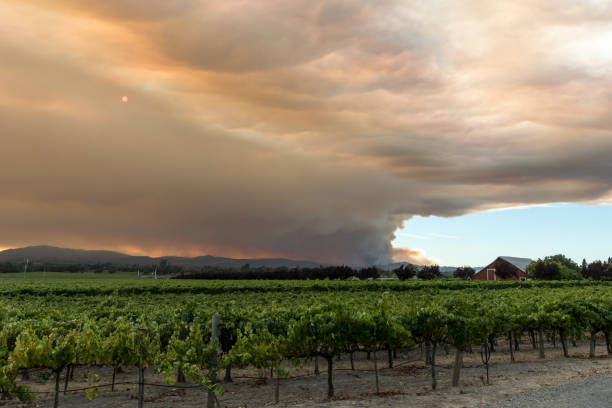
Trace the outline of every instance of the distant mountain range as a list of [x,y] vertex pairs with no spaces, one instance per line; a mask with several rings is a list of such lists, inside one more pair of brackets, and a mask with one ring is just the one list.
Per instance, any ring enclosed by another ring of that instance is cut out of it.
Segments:
[[218,257],[209,255],[194,257],[186,257],[168,256],[160,257],[134,256],[118,252],[102,250],[89,250],[62,248],[50,246],[31,246],[27,247],[0,251],[0,262],[23,262],[28,258],[30,262],[62,265],[81,264],[103,264],[108,263],[116,265],[156,265],[163,259],[167,260],[170,264],[188,267],[202,267],[206,266],[225,267],[240,267],[247,264],[252,268],[261,267],[300,267],[300,268],[321,266],[322,264],[309,261],[298,261],[289,259],[277,258],[240,259]]
[[[203,267],[208,266],[217,267],[238,268],[248,264],[251,268],[264,267],[290,267],[309,268],[330,265],[309,261],[300,261],[282,258],[271,258],[237,259],[207,255],[195,257],[164,256],[160,257],[136,256],[113,251],[101,250],[88,250],[64,248],[41,245],[0,251],[0,262],[11,262],[20,263],[28,259],[32,262],[37,263],[61,265],[84,264],[144,265],[158,265],[163,258],[171,264],[186,267]],[[380,269],[389,271],[404,265],[410,265],[406,262],[399,262],[375,266]],[[457,268],[450,266],[440,266],[440,270],[443,275],[450,275]]]

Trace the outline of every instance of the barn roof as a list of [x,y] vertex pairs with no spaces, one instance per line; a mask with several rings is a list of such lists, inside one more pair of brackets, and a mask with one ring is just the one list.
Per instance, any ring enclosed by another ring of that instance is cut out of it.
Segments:
[[527,267],[530,263],[534,262],[532,259],[526,258],[513,257],[505,256],[498,257],[512,264],[518,268],[525,272]]

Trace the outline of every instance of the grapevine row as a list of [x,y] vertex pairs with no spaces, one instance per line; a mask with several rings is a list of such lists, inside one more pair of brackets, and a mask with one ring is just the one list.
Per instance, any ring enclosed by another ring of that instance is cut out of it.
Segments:
[[[515,337],[523,333],[537,334],[542,346],[544,334],[558,339],[567,354],[567,342],[604,333],[609,353],[612,328],[612,287],[604,285],[597,286],[555,288],[537,287],[483,291],[475,288],[462,290],[432,288],[410,292],[355,292],[303,293],[289,296],[283,292],[254,294],[238,297],[231,295],[122,296],[118,294],[104,296],[68,298],[55,294],[36,299],[19,294],[3,298],[0,304],[0,388],[3,394],[26,400],[31,396],[17,378],[20,371],[36,368],[47,368],[55,374],[56,399],[59,394],[59,375],[73,364],[104,365],[109,367],[152,366],[170,383],[178,378],[207,387],[215,392],[222,392],[215,380],[218,369],[226,368],[226,378],[231,378],[231,367],[263,367],[275,369],[281,374],[280,362],[289,360],[299,364],[308,359],[321,358],[327,362],[328,396],[333,396],[333,361],[342,354],[364,351],[375,354],[381,350],[408,350],[419,344],[425,346],[432,377],[432,387],[436,388],[435,355],[436,348],[451,346],[457,353],[453,383],[459,383],[462,354],[476,345],[494,346],[496,337],[506,336],[511,344]],[[214,313],[222,316],[218,339],[212,336],[211,320]],[[220,364],[211,365],[217,355]]]

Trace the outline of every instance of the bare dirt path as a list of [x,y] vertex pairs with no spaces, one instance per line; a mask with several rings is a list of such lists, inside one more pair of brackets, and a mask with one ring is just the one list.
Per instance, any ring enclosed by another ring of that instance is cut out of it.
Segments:
[[488,408],[527,408],[531,407],[546,408],[578,408],[582,407],[595,408],[610,408],[612,405],[612,375],[607,374],[586,377],[571,381],[558,386],[548,388],[540,391],[529,393],[525,393],[515,397],[508,401],[503,401],[492,405]]

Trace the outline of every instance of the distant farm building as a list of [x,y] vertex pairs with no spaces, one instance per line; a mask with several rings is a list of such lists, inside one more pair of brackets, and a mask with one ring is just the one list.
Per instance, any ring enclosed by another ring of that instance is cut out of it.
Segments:
[[[527,276],[526,272],[527,266],[533,262],[533,260],[526,258],[511,257],[505,256],[500,256],[488,265],[474,275],[471,279],[474,280],[526,280]],[[511,271],[515,273],[503,278],[496,273],[499,270]]]

